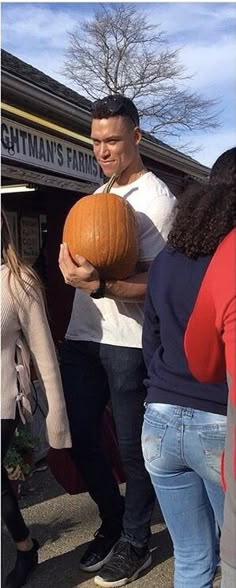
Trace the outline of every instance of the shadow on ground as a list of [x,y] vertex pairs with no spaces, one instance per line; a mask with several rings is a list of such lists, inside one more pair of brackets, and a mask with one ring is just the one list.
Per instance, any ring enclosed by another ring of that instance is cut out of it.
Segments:
[[[93,579],[94,574],[86,574],[79,569],[79,561],[88,544],[84,543],[74,549],[59,555],[52,556],[46,561],[40,562],[37,568],[26,585],[30,588],[75,588]],[[151,570],[164,561],[172,557],[172,547],[168,532],[165,528],[158,533],[154,534],[151,540],[152,562]],[[70,528],[65,529],[63,525],[55,524],[54,528],[38,525],[36,530],[32,528],[32,533],[36,533],[42,547],[42,541],[48,542],[48,534],[50,534],[50,544],[62,533],[69,532]],[[5,571],[4,576],[5,577],[12,567],[14,560],[14,545],[4,545],[4,552],[7,553],[7,558],[2,553],[2,567]],[[10,543],[10,539],[6,537],[4,531],[3,536],[4,542]],[[5,578],[2,578],[3,583]]]
[[[87,494],[83,494],[71,497],[59,486],[49,470],[35,473],[30,479],[24,489],[24,493],[20,500],[20,507],[33,536],[37,538],[40,544],[39,565],[27,583],[27,588],[76,588],[82,586],[89,588],[94,586],[93,574],[86,574],[79,569],[79,561],[100,522],[98,518],[96,506]],[[151,588],[156,587],[156,579],[158,574],[158,588],[170,588],[169,580],[172,568],[172,545],[168,532],[163,523],[163,518],[159,507],[157,504],[152,519],[153,534],[151,540],[151,546],[153,563],[149,573],[132,583],[132,588]],[[2,534],[2,568],[3,580],[13,566],[15,558],[15,547],[4,527]],[[126,487],[122,486],[121,491],[123,495]]]
[[[49,499],[58,497],[66,494],[65,490],[60,486],[54,477],[49,468],[48,467],[46,471],[40,472],[35,472],[28,480],[23,487],[23,493],[20,499],[19,503],[21,508],[30,507],[45,501]],[[152,524],[159,524],[164,522],[162,514],[158,504],[156,504],[152,520]],[[121,493],[124,494],[125,492],[125,484],[120,486]],[[78,501],[80,495],[78,493]]]

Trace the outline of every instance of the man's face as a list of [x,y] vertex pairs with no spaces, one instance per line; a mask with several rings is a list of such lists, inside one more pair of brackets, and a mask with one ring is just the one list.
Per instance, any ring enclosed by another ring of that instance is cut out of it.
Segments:
[[110,177],[114,174],[118,175],[129,167],[135,161],[138,156],[138,145],[141,139],[141,134],[139,128],[135,126],[135,129],[126,117],[119,116],[104,119],[93,119],[91,129],[91,137],[93,141],[93,148],[94,154],[106,177]]

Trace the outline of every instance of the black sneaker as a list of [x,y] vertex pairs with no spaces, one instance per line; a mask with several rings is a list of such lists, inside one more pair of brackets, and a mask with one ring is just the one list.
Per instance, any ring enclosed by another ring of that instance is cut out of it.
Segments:
[[6,584],[7,588],[21,588],[26,582],[30,574],[36,566],[38,562],[38,552],[39,546],[38,542],[34,539],[32,539],[33,543],[32,549],[28,551],[21,551],[17,550],[17,554],[16,563],[14,568],[8,575],[6,579]]
[[115,546],[120,537],[121,530],[115,534],[108,533],[103,524],[96,532],[94,536],[94,540],[90,543],[87,549],[82,557],[80,561],[80,569],[87,572],[92,572],[97,571],[101,569],[103,565],[107,563],[111,557]]
[[131,543],[120,540],[114,550],[114,552],[109,562],[103,568],[100,574],[95,577],[95,584],[102,587],[118,587],[123,586],[131,582],[137,578],[139,574],[151,564],[151,555],[148,547],[139,548],[131,544]]

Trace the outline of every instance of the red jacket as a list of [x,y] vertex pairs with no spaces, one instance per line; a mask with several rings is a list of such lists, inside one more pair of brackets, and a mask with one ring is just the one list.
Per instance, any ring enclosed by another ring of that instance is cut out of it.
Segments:
[[236,227],[221,242],[212,258],[204,277],[191,315],[188,322],[184,338],[184,346],[189,368],[196,379],[202,382],[218,382],[227,376],[229,390],[227,428],[223,477],[226,484],[226,492],[224,521],[221,545],[221,553],[223,561],[236,568]]

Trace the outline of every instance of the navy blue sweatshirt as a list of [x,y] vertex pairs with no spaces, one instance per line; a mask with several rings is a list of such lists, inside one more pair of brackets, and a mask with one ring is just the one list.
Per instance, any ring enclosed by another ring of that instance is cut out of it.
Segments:
[[184,352],[184,335],[188,320],[192,312],[200,286],[212,256],[202,256],[195,260],[171,248],[168,244],[153,262],[148,274],[148,284],[145,305],[145,314],[143,332],[143,352],[148,374],[145,384],[147,388],[147,403],[163,403],[198,409],[214,413],[226,415],[228,390],[227,383],[200,383],[190,374]]

